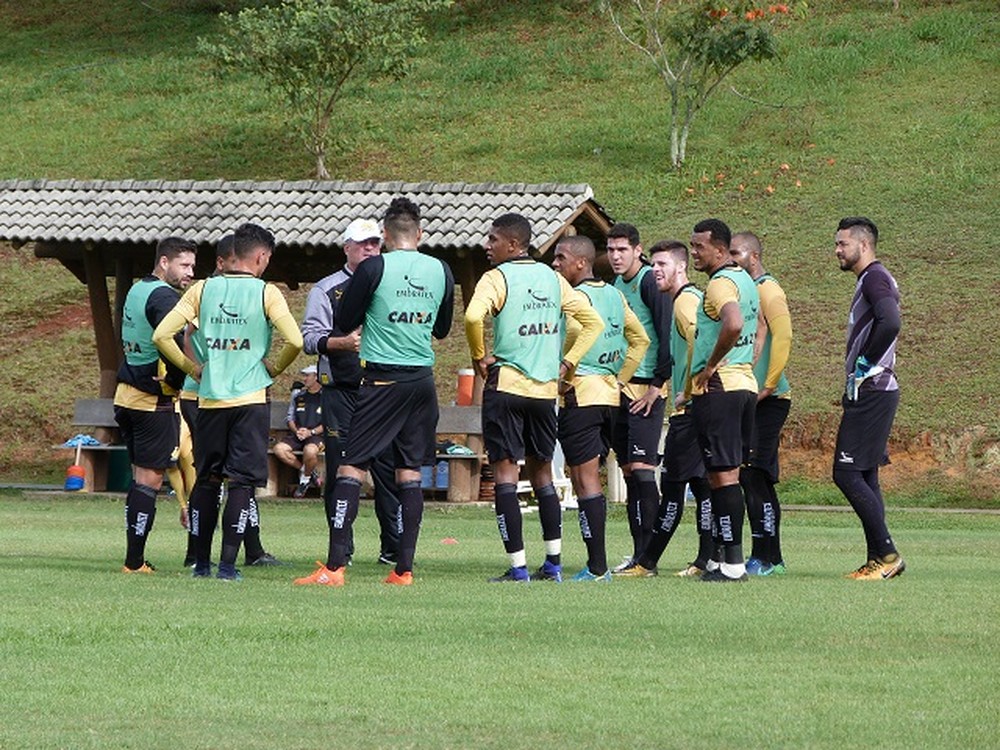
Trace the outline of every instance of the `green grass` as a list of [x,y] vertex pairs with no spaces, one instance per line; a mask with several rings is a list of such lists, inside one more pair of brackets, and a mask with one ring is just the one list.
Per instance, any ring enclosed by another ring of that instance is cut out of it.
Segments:
[[[1000,359],[986,353],[977,311],[996,294],[993,218],[1000,213],[1000,110],[996,108],[1000,19],[991,0],[905,3],[898,14],[883,0],[814,3],[807,18],[781,34],[782,58],[739,70],[726,88],[698,115],[684,170],[669,170],[663,89],[641,57],[625,47],[589,1],[467,0],[434,21],[429,42],[406,79],[355,86],[341,104],[334,127],[339,139],[327,162],[334,178],[455,181],[588,182],[614,217],[637,223],[647,243],[663,236],[687,237],[696,219],[719,214],[736,229],[754,229],[764,238],[767,267],[787,288],[796,334],[789,372],[795,399],[788,430],[797,435],[819,430],[828,441],[836,422],[844,328],[854,280],[838,270],[832,255],[832,231],[842,215],[864,213],[876,219],[883,233],[880,255],[902,284],[904,320],[898,366],[904,393],[893,437],[896,450],[929,444],[944,473],[990,478],[1000,466]],[[0,30],[7,42],[0,77],[8,114],[0,147],[0,178],[297,179],[309,177],[312,163],[273,99],[247,78],[216,79],[194,49],[197,37],[213,33],[217,22],[208,0],[170,0],[123,4],[100,0],[41,0],[0,7]],[[45,469],[25,449],[41,431],[44,445],[68,436],[69,402],[78,394],[95,395],[98,379],[88,338],[51,339],[64,361],[79,362],[83,380],[47,377],[53,362],[17,336],[0,337],[0,356],[19,359],[21,381],[37,384],[60,409],[31,410],[25,427],[22,392],[11,385],[0,385],[2,413],[19,415],[0,424],[0,476]],[[0,331],[11,332],[85,298],[83,287],[58,265],[29,260],[30,247],[1,253],[20,262],[0,266],[0,286],[38,291],[0,301]],[[439,381],[449,387],[466,356],[460,334],[443,346]]]
[[[344,590],[294,589],[290,579],[307,571],[325,546],[325,527],[317,504],[263,504],[266,546],[291,564],[281,568],[247,571],[241,584],[191,580],[180,564],[184,546],[172,503],[163,501],[148,553],[161,568],[153,578],[118,574],[122,512],[119,499],[0,493],[0,526],[6,530],[0,572],[5,582],[0,644],[0,684],[4,685],[0,745],[5,748],[68,747],[358,748],[651,747],[995,747],[996,685],[1000,608],[1000,516],[890,512],[889,523],[910,567],[904,577],[884,584],[846,581],[840,575],[861,562],[862,536],[853,513],[787,511],[784,526],[789,575],[718,588],[670,577],[597,586],[543,584],[490,586],[483,579],[505,567],[491,512],[484,508],[430,508],[425,516],[413,589],[391,589],[379,583],[387,570],[374,564],[375,522],[367,507],[358,522],[358,558]],[[696,538],[689,513],[662,562],[665,573],[684,565]],[[565,569],[577,570],[585,558],[572,515],[566,513]],[[622,553],[628,536],[623,515],[615,511],[610,526],[610,552]],[[527,518],[529,558],[536,565],[541,549],[534,517]]]

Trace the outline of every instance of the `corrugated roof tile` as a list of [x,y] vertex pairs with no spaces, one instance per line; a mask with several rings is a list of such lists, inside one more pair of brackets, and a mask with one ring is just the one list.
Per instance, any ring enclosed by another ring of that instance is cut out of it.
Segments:
[[165,233],[185,234],[201,241],[212,241],[246,221],[256,221],[277,232],[279,244],[311,244],[319,247],[337,243],[348,223],[356,217],[380,218],[394,196],[404,194],[422,206],[426,231],[424,246],[430,249],[482,245],[488,223],[502,212],[519,211],[533,221],[536,245],[543,244],[561,230],[566,220],[584,202],[591,201],[596,212],[611,220],[587,184],[470,183],[309,181],[148,181],[0,180],[0,239],[63,241],[153,242]]

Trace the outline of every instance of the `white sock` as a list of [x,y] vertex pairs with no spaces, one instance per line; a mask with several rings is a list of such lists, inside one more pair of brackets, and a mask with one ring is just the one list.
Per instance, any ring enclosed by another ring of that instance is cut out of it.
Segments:
[[733,579],[740,578],[747,573],[745,563],[741,563],[735,564],[722,562],[721,567],[722,573],[728,577]]
[[526,551],[522,549],[516,552],[509,553],[510,562],[512,567],[527,567],[526,556]]

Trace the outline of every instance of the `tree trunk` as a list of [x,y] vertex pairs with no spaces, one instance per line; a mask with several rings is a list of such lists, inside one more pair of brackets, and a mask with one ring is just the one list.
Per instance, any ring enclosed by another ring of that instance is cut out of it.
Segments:
[[676,170],[681,164],[683,158],[680,152],[679,127],[679,102],[676,93],[672,89],[671,94],[671,112],[670,116],[671,138],[671,161],[672,165]]
[[679,163],[674,166],[679,166],[684,163],[686,156],[686,143],[687,143],[690,126],[690,122],[686,122],[681,131],[679,149]]
[[324,154],[323,149],[317,149],[315,154],[316,156],[316,178],[319,180],[326,180],[330,179],[330,175],[325,165]]

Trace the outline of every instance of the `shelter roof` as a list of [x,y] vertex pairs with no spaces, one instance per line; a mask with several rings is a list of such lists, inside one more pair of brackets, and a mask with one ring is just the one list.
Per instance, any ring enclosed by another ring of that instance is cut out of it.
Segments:
[[424,216],[424,245],[429,251],[482,246],[490,220],[506,210],[521,213],[531,221],[536,236],[535,246],[541,251],[586,209],[593,224],[611,221],[587,184],[543,184],[272,181],[268,182],[182,181],[33,181],[0,181],[0,239],[23,243],[31,241],[49,243],[98,242],[152,244],[166,235],[181,235],[200,243],[211,243],[240,223],[248,220],[271,229],[282,247],[339,247],[341,234],[352,218],[380,218],[393,196],[407,195],[420,205]]

